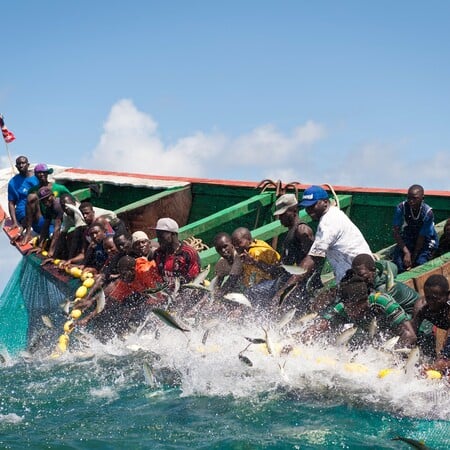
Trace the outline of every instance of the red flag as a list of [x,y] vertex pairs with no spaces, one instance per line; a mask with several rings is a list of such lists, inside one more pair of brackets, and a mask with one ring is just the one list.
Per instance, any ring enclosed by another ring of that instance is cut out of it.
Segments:
[[3,117],[0,113],[0,126],[4,140],[4,141],[8,144],[14,141],[15,139],[15,135],[10,131],[6,128]]

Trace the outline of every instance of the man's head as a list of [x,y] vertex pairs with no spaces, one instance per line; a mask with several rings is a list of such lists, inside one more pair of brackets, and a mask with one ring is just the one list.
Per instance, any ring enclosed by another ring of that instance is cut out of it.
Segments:
[[368,302],[368,296],[369,294],[368,287],[365,281],[357,277],[355,277],[344,283],[339,286],[340,297],[346,312],[351,319],[362,319],[366,316],[370,309]]
[[145,232],[141,231],[137,231],[132,234],[132,248],[134,252],[139,256],[146,256],[150,253],[151,247],[150,240],[148,236]]
[[129,254],[131,250],[132,246],[131,236],[127,233],[125,234],[118,234],[120,235],[115,234],[114,237],[114,241],[116,246],[119,251],[125,254]]
[[34,171],[35,176],[37,177],[41,186],[44,186],[48,184],[48,175],[53,173],[53,169],[52,168],[48,168],[47,164],[43,163],[40,163],[35,166]]
[[160,218],[154,228],[159,245],[162,250],[175,250],[179,243],[178,235],[179,227],[176,221],[170,218]]
[[360,254],[355,257],[352,262],[352,269],[356,276],[360,277],[363,280],[370,286],[373,286],[375,278],[376,273],[376,269],[375,262],[372,256],[368,254]]
[[329,201],[327,192],[323,188],[319,186],[313,185],[306,189],[303,194],[302,201],[298,204],[305,208],[306,212],[310,215],[313,220],[319,220],[329,207]]
[[135,259],[131,257],[126,255],[119,259],[117,266],[119,277],[121,280],[127,283],[131,283],[135,278],[136,273],[135,268],[136,263]]
[[79,209],[85,221],[88,226],[92,224],[94,222],[95,218],[95,213],[93,207],[93,205],[89,202],[81,202]]
[[98,221],[94,221],[90,226],[88,232],[90,238],[98,244],[102,242],[106,235],[105,233],[105,229],[103,223]]
[[448,219],[445,224],[443,232],[443,236],[448,237],[450,237],[450,219]]
[[103,248],[108,255],[110,256],[115,254],[118,253],[118,250],[114,242],[114,240],[112,236],[106,236],[103,240]]
[[52,191],[49,187],[45,186],[42,187],[38,189],[38,196],[39,200],[43,203],[45,207],[49,207],[53,204],[54,196]]
[[423,200],[424,196],[424,190],[422,186],[417,184],[413,184],[415,185],[410,186],[408,190],[407,197],[407,201],[411,208],[413,209],[417,209],[421,204]]
[[16,164],[15,164],[18,171],[22,176],[26,176],[28,174],[29,162],[27,157],[25,156],[20,156],[16,158]]
[[276,208],[273,216],[278,216],[279,219],[282,225],[286,227],[289,227],[295,223],[295,220],[298,215],[298,200],[295,194],[284,194],[277,199],[275,204]]
[[214,239],[214,246],[218,254],[222,257],[232,263],[234,257],[235,249],[233,245],[231,236],[228,233],[222,232],[216,235]]
[[424,282],[424,291],[426,303],[433,312],[438,312],[443,309],[447,310],[449,305],[450,299],[449,284],[446,278],[442,275],[432,275]]
[[242,253],[249,250],[250,246],[252,242],[252,238],[251,233],[249,229],[244,227],[240,227],[233,231],[232,236],[232,243],[238,253]]
[[74,216],[74,213],[72,209],[65,207],[69,205],[75,206],[76,204],[74,197],[68,193],[64,192],[59,196],[60,200],[60,203],[61,207],[65,213],[72,217]]

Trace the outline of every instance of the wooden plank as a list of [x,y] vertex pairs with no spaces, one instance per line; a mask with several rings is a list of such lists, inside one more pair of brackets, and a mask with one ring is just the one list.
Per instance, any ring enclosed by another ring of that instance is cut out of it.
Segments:
[[157,220],[162,217],[169,217],[175,220],[181,227],[187,223],[192,203],[192,198],[190,186],[166,190],[113,211],[124,221],[131,233],[138,230],[146,232],[150,239],[156,237],[156,232],[152,229],[156,224]]
[[442,274],[449,282],[450,284],[450,261],[448,261],[441,266]]
[[12,224],[11,218],[7,218],[5,222],[3,229],[5,233],[8,237],[12,245],[13,245],[18,249],[20,253],[24,255],[28,253],[28,251],[32,249],[34,247],[29,243],[28,243],[24,245],[19,245],[15,240],[18,236],[19,232],[19,228],[15,228],[13,229],[11,228]]
[[180,229],[180,239],[186,239],[187,237],[200,235],[211,229],[225,225],[235,219],[250,213],[258,214],[258,209],[267,207],[273,203],[275,199],[274,193],[262,193],[254,196],[202,219],[191,223],[181,228]]

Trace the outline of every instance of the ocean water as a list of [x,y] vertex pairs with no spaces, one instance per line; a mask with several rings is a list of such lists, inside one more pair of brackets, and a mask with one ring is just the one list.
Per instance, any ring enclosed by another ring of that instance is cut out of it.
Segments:
[[[292,323],[281,330],[273,327],[269,331],[271,354],[265,344],[250,344],[245,337],[264,338],[264,332],[260,324],[210,322],[185,333],[167,326],[155,318],[147,331],[102,345],[89,334],[75,330],[71,336],[70,350],[57,359],[50,359],[44,350],[33,355],[24,353],[11,357],[3,351],[0,367],[0,447],[12,449],[179,449],[188,448],[211,449],[357,449],[361,448],[398,449],[410,448],[405,442],[391,440],[398,435],[422,441],[431,449],[450,449],[450,386],[445,380],[427,380],[416,374],[405,376],[402,357],[371,349],[355,351],[318,342],[309,346],[292,343],[289,336]],[[399,369],[382,379],[378,378],[379,371],[385,368]],[[289,342],[293,346],[288,353],[280,351]],[[239,354],[247,358],[244,362]]]

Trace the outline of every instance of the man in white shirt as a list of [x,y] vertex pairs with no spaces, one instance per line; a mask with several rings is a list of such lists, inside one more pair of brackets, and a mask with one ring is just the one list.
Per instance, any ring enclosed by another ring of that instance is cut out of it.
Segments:
[[[360,231],[346,215],[336,207],[331,205],[327,192],[321,186],[311,186],[304,191],[300,206],[305,207],[306,211],[311,218],[319,222],[314,241],[307,255],[298,265],[306,271],[301,275],[292,276],[283,291],[305,278],[309,278],[316,268],[321,266],[326,258],[331,263],[337,284],[341,281],[347,270],[351,268],[354,257],[362,253],[372,254],[368,244]],[[283,292],[278,292],[279,298]]]

